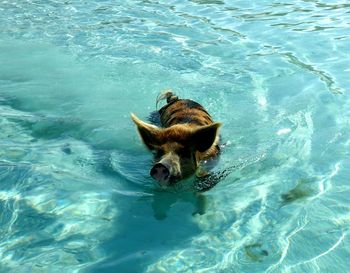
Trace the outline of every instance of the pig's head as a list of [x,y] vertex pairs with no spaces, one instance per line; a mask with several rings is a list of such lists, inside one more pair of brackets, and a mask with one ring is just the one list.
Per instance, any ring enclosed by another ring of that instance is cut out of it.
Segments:
[[166,128],[160,128],[151,124],[142,121],[132,114],[132,119],[136,125],[139,133],[144,143],[148,149],[154,152],[155,158],[155,163],[150,171],[150,175],[163,187],[169,186],[179,180],[195,173],[199,163],[200,155],[206,154],[206,151],[210,149],[217,140],[218,130],[221,124],[219,123],[214,123],[206,126],[192,127],[183,124],[179,124]]

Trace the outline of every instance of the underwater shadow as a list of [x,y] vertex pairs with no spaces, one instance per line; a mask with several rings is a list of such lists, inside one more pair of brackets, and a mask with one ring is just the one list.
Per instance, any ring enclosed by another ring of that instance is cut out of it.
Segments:
[[116,230],[116,235],[105,242],[100,246],[108,253],[108,257],[104,260],[90,268],[88,272],[120,272],[131,273],[142,272],[151,264],[174,249],[183,248],[190,242],[191,238],[202,232],[196,224],[192,215],[193,211],[191,202],[185,203],[183,198],[179,201],[177,194],[166,193],[162,192],[156,192],[152,196],[125,196],[115,195],[115,203],[119,210],[120,214],[112,225]]
[[148,266],[175,249],[185,248],[191,243],[191,239],[202,232],[195,219],[205,212],[205,198],[203,195],[183,187],[167,190],[162,190],[152,183],[151,178],[138,175],[138,179],[143,179],[143,185],[138,181],[131,181],[136,177],[126,177],[124,172],[118,172],[106,159],[100,169],[105,175],[115,179],[120,187],[113,194],[112,200],[119,213],[112,224],[114,228],[115,234],[107,241],[103,242],[100,246],[105,252],[107,257],[103,260],[87,269],[87,272],[121,272],[129,273],[144,272]]

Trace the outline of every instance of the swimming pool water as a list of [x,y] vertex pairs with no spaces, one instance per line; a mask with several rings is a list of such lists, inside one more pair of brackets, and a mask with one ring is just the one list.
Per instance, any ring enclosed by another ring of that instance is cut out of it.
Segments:
[[[350,272],[350,211],[350,151],[350,99],[348,91],[350,87],[350,5],[345,1],[302,0],[292,1],[231,1],[223,0],[161,1],[147,0],[139,1],[15,0],[0,3],[0,272],[156,272],[303,273],[307,272],[338,273]],[[205,194],[207,207],[204,215],[192,215],[197,201],[185,186],[162,192],[148,175],[152,157],[139,140],[129,115],[132,111],[144,120],[155,107],[157,93],[170,87],[181,97],[194,99],[206,107],[215,119],[223,123],[221,134],[224,147],[220,160],[213,173],[225,173],[219,183]]]

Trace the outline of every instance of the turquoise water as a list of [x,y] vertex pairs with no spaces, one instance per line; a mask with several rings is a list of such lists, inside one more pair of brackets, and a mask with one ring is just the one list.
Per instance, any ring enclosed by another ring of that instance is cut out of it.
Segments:
[[[14,0],[0,2],[0,229],[0,272],[156,272],[303,273],[307,272],[340,273],[350,272],[350,211],[350,148],[350,99],[348,91],[350,87],[350,5],[345,1],[302,0],[292,1],[234,1],[212,0],[172,1],[73,1]],[[214,173],[229,171],[217,185],[205,194],[207,206],[205,215],[192,215],[196,201],[187,187],[169,191],[161,191],[148,175],[152,157],[139,140],[128,113],[133,112],[144,119],[155,109],[155,98],[160,91],[171,87],[181,97],[194,99],[203,104],[216,120],[223,123],[221,134],[225,147]],[[157,211],[164,211],[165,218],[156,217]]]

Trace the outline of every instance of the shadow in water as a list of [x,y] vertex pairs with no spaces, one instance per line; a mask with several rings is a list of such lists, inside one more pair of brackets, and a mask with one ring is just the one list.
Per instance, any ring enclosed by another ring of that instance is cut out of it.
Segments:
[[113,230],[105,230],[115,234],[109,240],[102,243],[101,248],[109,255],[104,260],[88,268],[87,272],[121,272],[129,273],[144,272],[146,267],[176,248],[185,248],[190,242],[191,238],[201,233],[193,215],[199,216],[205,212],[205,199],[203,195],[192,190],[180,189],[174,189],[162,190],[152,183],[150,176],[145,177],[143,172],[125,176],[124,168],[130,167],[128,161],[135,158],[130,153],[127,160],[120,152],[120,162],[116,163],[117,159],[105,157],[100,163],[99,171],[118,182],[118,186],[114,192],[112,201],[118,210],[118,214],[113,223]]
[[153,213],[154,217],[159,220],[162,220],[166,218],[171,207],[178,203],[186,203],[190,204],[194,208],[185,213],[191,212],[193,216],[198,214],[201,215],[205,214],[206,206],[206,198],[203,194],[195,192],[178,193],[166,192],[160,192],[153,195],[152,205]]
[[128,273],[143,272],[147,266],[172,250],[185,247],[191,238],[202,232],[193,220],[193,206],[195,206],[196,200],[192,194],[186,194],[163,192],[154,192],[152,196],[145,196],[141,197],[131,196],[115,196],[115,205],[119,208],[120,214],[113,225],[116,230],[116,235],[102,245],[109,255],[107,259],[89,269],[89,272],[123,272]]

